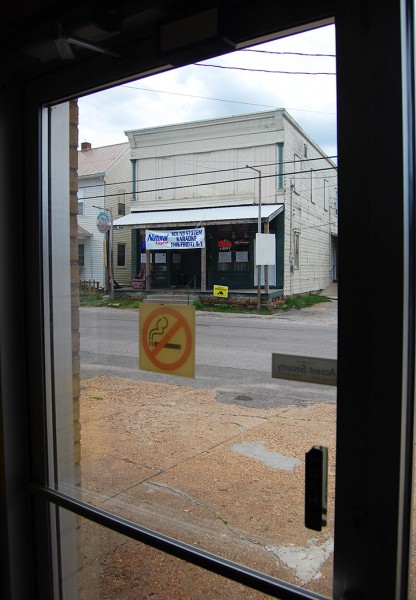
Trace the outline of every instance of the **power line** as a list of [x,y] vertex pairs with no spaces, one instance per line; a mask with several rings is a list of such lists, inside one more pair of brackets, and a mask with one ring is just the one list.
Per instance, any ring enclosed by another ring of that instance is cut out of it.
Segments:
[[323,57],[336,58],[336,54],[313,53],[292,52],[288,51],[274,51],[254,49],[242,49],[238,51],[245,52],[260,53],[264,54],[279,55],[294,55],[298,56],[319,57]]
[[[174,174],[162,176],[145,178],[136,181],[144,182],[147,181],[156,181],[170,178],[168,179],[183,177],[187,177],[212,174],[219,173],[223,173],[245,169],[248,167],[243,166],[241,167],[235,167],[224,169],[219,169],[178,174]],[[279,167],[288,164],[309,162],[337,158],[337,156],[335,156],[313,158],[278,162],[267,163],[256,165],[256,167],[269,167],[274,166]],[[100,186],[121,185],[131,184],[134,180],[126,180],[128,181],[111,182],[87,186],[82,186],[82,189],[95,188]],[[305,171],[296,172],[297,175],[304,174],[310,174],[310,170]],[[284,175],[283,176],[291,174],[291,173],[278,174],[274,176]],[[321,169],[311,169],[314,173],[319,171]],[[330,169],[338,169],[335,165],[334,167],[330,167]]]
[[274,70],[260,69],[249,68],[243,67],[227,66],[215,64],[194,63],[195,66],[216,68],[230,70],[237,70],[242,71],[255,72],[275,74],[300,75],[336,75],[336,73],[330,72],[311,72],[289,71]]
[[[206,186],[211,186],[229,183],[237,183],[243,181],[258,180],[258,177],[254,176],[240,179],[223,180],[212,182],[205,182],[174,186],[141,190],[138,190],[134,193],[139,194],[154,192],[161,192],[173,190],[185,189]],[[328,167],[326,168],[317,169],[313,172],[326,171],[331,171],[335,169],[335,167]],[[264,179],[273,177],[274,178],[279,176],[275,173],[268,175],[262,175],[261,178]],[[120,192],[112,194],[106,194],[105,196],[109,198],[119,196]],[[295,175],[299,175],[299,172],[291,172],[283,174],[284,176]],[[88,199],[100,198],[104,196],[102,194],[97,196],[88,196]],[[237,170],[243,169],[242,167]]]
[[[267,108],[276,109],[276,105],[266,105],[258,103],[244,102],[245,101],[234,100],[219,98],[197,95],[187,94],[178,92],[174,92],[165,90],[159,90],[150,88],[146,88],[139,86],[134,86],[127,84],[125,84],[120,87],[157,93],[174,95],[192,98],[199,99],[229,103],[240,104],[250,106],[254,106]],[[302,112],[307,112],[317,114],[321,114],[336,115],[336,113],[325,111],[318,111],[306,109],[302,109],[291,107],[287,107],[287,110]]]
[[167,94],[200,99],[223,102],[240,104],[244,105],[262,107],[275,109],[276,107],[273,105],[266,105],[258,103],[253,103],[241,101],[225,99],[203,96],[175,92],[145,88],[137,86],[132,86],[127,84],[122,86],[122,87],[141,90],[153,92],[158,93]]

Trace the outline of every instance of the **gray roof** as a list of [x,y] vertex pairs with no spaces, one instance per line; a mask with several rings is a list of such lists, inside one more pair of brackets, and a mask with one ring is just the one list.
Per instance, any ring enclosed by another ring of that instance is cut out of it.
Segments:
[[105,174],[109,169],[124,153],[130,149],[129,142],[124,143],[78,151],[78,176],[89,176],[101,174]]
[[[138,228],[142,228],[189,225],[201,226],[202,225],[214,225],[222,223],[255,223],[258,221],[259,209],[259,205],[242,205],[240,206],[214,207],[207,208],[185,209],[159,211],[133,212],[114,221],[114,227]],[[284,204],[261,205],[261,216],[262,222],[269,222],[283,210]]]

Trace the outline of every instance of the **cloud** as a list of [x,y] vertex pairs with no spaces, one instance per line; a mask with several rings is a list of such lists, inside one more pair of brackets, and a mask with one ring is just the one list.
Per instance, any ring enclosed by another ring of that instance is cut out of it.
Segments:
[[322,54],[335,54],[335,26],[328,26],[266,43],[255,48],[263,51],[285,53],[279,54],[239,51],[208,60],[204,64],[251,69],[242,70],[193,65],[169,71],[79,99],[80,141],[90,141],[94,147],[128,141],[124,133],[128,130],[221,117],[284,107],[314,141],[329,155],[336,155],[336,77],[332,75],[293,75],[263,72],[264,70],[277,71],[335,73],[335,59],[328,56],[313,56],[287,53]]

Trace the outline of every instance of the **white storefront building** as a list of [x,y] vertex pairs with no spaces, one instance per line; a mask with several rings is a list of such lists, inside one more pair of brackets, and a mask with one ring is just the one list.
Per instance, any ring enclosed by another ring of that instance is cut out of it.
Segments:
[[[261,220],[261,232],[275,236],[275,264],[266,270],[269,286],[279,295],[288,295],[320,290],[336,279],[337,231],[337,170],[335,164],[299,126],[284,109],[131,131],[126,132],[130,144],[132,168],[131,213],[114,221],[116,231],[132,229],[132,275],[147,268],[151,287],[167,288],[184,285],[195,275],[200,290],[209,290],[215,285],[226,285],[231,289],[249,289],[257,286],[257,268],[255,262],[255,242]],[[146,247],[146,232],[190,230],[203,227],[205,235],[205,247],[173,247],[156,250]]]

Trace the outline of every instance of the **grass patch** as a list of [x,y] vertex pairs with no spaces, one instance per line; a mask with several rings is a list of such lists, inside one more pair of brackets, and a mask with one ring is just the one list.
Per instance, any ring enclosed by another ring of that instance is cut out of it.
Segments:
[[310,294],[306,295],[287,298],[284,302],[280,302],[275,306],[272,307],[262,306],[258,312],[257,305],[238,304],[204,303],[199,299],[193,303],[196,309],[200,311],[212,312],[256,314],[267,315],[272,315],[281,310],[286,311],[293,309],[299,310],[323,302],[331,302],[330,298],[316,294]]
[[208,312],[234,313],[241,314],[253,314],[270,315],[274,314],[274,311],[266,307],[262,307],[258,312],[257,307],[253,306],[241,306],[229,304],[222,304],[208,305],[204,304],[199,300],[197,300],[193,302],[194,307],[195,305],[196,310]]
[[105,295],[80,295],[80,306],[85,307],[108,307],[116,309],[138,309],[140,304],[141,300],[133,297],[119,297],[112,299]]
[[319,303],[331,301],[329,297],[315,294],[311,294],[307,295],[287,298],[277,309],[287,311],[293,309],[299,310],[303,308],[312,306]]
[[[330,298],[316,294],[310,294],[306,295],[288,298],[283,302],[279,303],[275,308],[264,306],[257,312],[257,305],[242,305],[228,303],[205,304],[199,299],[192,303],[198,311],[228,313],[247,314],[272,315],[281,310],[286,311],[293,309],[299,310],[323,302],[330,302]],[[85,307],[108,307],[116,309],[131,309],[136,310],[140,307],[141,300],[134,297],[118,297],[112,300],[107,296],[103,294],[99,295],[80,295],[80,306]]]

